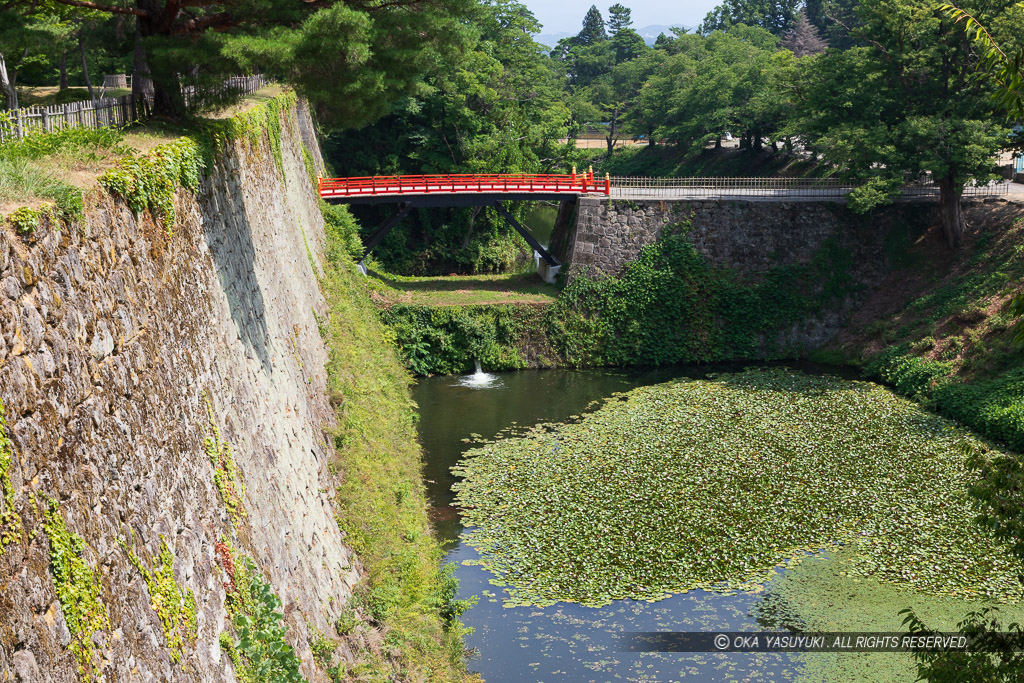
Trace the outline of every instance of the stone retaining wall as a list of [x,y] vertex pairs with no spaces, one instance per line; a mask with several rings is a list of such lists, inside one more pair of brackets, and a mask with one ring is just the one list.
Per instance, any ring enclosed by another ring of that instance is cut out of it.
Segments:
[[[296,644],[307,680],[326,681],[311,663],[312,628],[329,633],[359,577],[358,565],[333,518],[327,444],[334,414],[325,397],[325,351],[316,320],[326,314],[314,271],[324,243],[323,223],[302,157],[303,144],[322,164],[307,111],[301,104],[287,114],[282,126],[283,178],[265,138],[252,148],[244,139],[224,149],[197,196],[180,191],[175,201],[179,219],[171,235],[146,216],[137,218],[120,200],[92,196],[83,223],[61,231],[43,225],[34,242],[23,241],[6,228],[0,229],[0,390],[15,454],[9,474],[26,531],[0,554],[0,680],[77,681],[77,664],[67,648],[71,637],[51,576],[48,536],[40,532],[38,500],[53,496],[68,527],[86,541],[82,557],[97,573],[110,623],[95,639],[104,677],[111,681],[235,680],[234,672],[217,639],[226,624],[225,573],[217,563],[215,544],[232,536],[231,523],[203,443],[208,431],[207,396],[222,438],[233,446],[247,515],[239,524],[236,549],[253,557],[283,602],[290,641]],[[151,567],[163,537],[173,552],[176,583],[196,593],[198,638],[176,665],[141,577],[117,542],[124,538]]]

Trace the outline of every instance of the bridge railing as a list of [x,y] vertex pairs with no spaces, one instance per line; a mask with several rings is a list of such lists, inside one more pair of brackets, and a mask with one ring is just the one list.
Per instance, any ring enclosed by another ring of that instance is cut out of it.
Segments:
[[[832,178],[777,178],[761,177],[739,178],[674,178],[610,177],[610,184],[613,196],[628,198],[688,197],[697,198],[720,198],[725,196],[814,198],[825,197],[843,197],[860,185],[852,181]],[[992,183],[964,186],[964,196],[989,196],[1006,194],[1008,190],[1006,183]],[[939,196],[939,188],[935,185],[909,185],[902,188],[902,196],[907,198]]]
[[321,197],[410,194],[496,192],[525,193],[565,193],[580,194],[593,193],[608,194],[610,190],[608,177],[596,182],[592,172],[578,174],[446,174],[356,177],[318,180]]

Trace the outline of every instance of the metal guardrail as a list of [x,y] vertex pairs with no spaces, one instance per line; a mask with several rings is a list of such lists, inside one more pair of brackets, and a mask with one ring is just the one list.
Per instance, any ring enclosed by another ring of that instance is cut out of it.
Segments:
[[[120,97],[74,102],[43,107],[37,106],[24,107],[14,110],[0,111],[0,143],[23,138],[31,133],[50,132],[70,128],[97,128],[123,126],[147,116],[152,109],[152,96],[136,98],[130,94]],[[245,95],[253,93],[266,85],[268,81],[263,75],[235,77],[227,78],[215,92],[237,92]],[[186,106],[190,106],[196,97],[196,89],[190,86],[182,91]]]
[[[831,178],[778,178],[762,177],[740,178],[672,178],[612,177],[610,181],[612,198],[656,199],[661,198],[711,198],[718,199],[730,197],[841,198],[859,186],[851,181]],[[966,185],[962,193],[966,196],[1000,196],[1009,193],[1006,183],[991,183],[986,185]],[[901,189],[903,198],[924,197],[937,197],[940,189],[934,185],[909,185]]]

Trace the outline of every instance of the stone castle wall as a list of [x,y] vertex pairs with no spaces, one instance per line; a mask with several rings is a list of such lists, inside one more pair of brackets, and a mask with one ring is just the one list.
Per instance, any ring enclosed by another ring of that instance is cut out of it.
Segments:
[[[689,223],[688,238],[711,264],[735,270],[741,278],[754,279],[774,266],[810,262],[829,240],[836,240],[852,257],[854,283],[867,290],[879,281],[887,268],[884,246],[888,225],[904,209],[894,206],[885,216],[866,219],[837,202],[696,200],[612,200],[586,197],[579,200],[576,222],[569,235],[565,261],[568,281],[585,273],[598,277],[618,274],[626,264],[637,259],[643,247],[655,242],[666,229]],[[781,333],[775,344],[782,348],[805,349],[818,348],[834,336],[843,325],[844,317],[856,302],[853,294],[833,310],[827,310]]]
[[[307,680],[326,680],[309,662],[312,627],[329,633],[359,577],[359,566],[333,519],[327,436],[335,417],[326,399],[325,350],[316,319],[326,315],[315,272],[324,242],[323,223],[302,157],[304,146],[322,166],[309,114],[301,103],[286,114],[282,127],[283,176],[265,138],[254,147],[242,139],[224,149],[196,196],[182,190],[175,199],[178,218],[172,234],[107,196],[92,196],[83,223],[60,231],[44,225],[34,242],[22,241],[8,228],[0,229],[0,393],[15,454],[9,473],[25,531],[0,553],[0,680],[79,681],[65,616],[55,592],[46,533],[37,533],[44,496],[55,499],[69,530],[85,539],[83,558],[97,572],[110,625],[94,639],[107,681],[235,680],[231,664],[217,643],[226,622],[225,573],[218,564],[214,545],[232,536],[231,522],[203,444],[208,432],[207,397],[222,438],[233,446],[247,515],[239,522],[235,548],[253,558],[278,595]],[[173,552],[176,583],[196,594],[198,639],[175,664],[142,578],[117,542],[122,538],[151,567],[163,537]]]
[[604,200],[596,198],[580,198],[576,226],[570,237],[566,260],[576,272],[588,269],[600,275],[617,275],[624,265],[638,258],[642,247],[655,242],[667,227],[689,222],[693,227],[688,233],[696,248],[714,264],[734,268],[744,275],[762,272],[774,266],[808,261],[818,252],[829,238],[836,237],[853,248],[878,255],[884,234],[838,202],[782,202],[711,200]]

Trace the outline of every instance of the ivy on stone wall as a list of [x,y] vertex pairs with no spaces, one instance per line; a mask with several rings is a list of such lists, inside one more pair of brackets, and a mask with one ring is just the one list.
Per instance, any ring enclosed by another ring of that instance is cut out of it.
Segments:
[[553,304],[545,309],[513,305],[450,307],[394,305],[381,312],[383,320],[393,331],[410,368],[419,375],[468,372],[478,359],[487,370],[509,370],[525,367],[527,352],[541,365],[588,366],[654,365],[792,357],[805,351],[786,342],[786,331],[829,307],[839,305],[856,287],[850,274],[853,256],[834,239],[828,240],[809,263],[773,267],[756,279],[742,278],[735,270],[711,264],[687,238],[688,223],[669,228],[658,242],[644,247],[638,259],[626,265],[618,276],[596,278],[583,275],[576,277]]
[[0,555],[6,546],[16,542],[20,539],[22,531],[21,519],[15,510],[15,495],[10,473],[13,462],[14,454],[13,445],[8,435],[4,405],[0,399]]
[[113,195],[123,198],[136,214],[149,210],[157,221],[171,234],[176,218],[173,200],[178,189],[197,190],[204,170],[212,167],[215,156],[231,142],[244,141],[252,148],[258,146],[265,136],[280,177],[284,179],[284,169],[282,145],[282,126],[292,121],[291,112],[297,101],[295,93],[285,93],[226,119],[203,122],[193,134],[155,148],[145,156],[131,156],[121,159],[115,168],[109,170],[99,178],[100,185]]
[[118,539],[119,545],[125,550],[129,561],[140,573],[145,581],[150,598],[152,608],[159,618],[173,662],[181,663],[185,646],[195,644],[197,632],[197,620],[195,596],[192,590],[187,588],[183,590],[178,586],[173,569],[173,555],[163,535],[161,535],[159,552],[155,566],[151,569],[143,562],[124,539]]
[[827,241],[810,263],[775,266],[756,279],[742,279],[733,269],[712,265],[686,237],[690,225],[683,223],[668,229],[660,240],[643,248],[638,259],[624,267],[618,276],[602,278],[576,277],[547,313],[554,346],[577,365],[644,365],[790,357],[803,350],[790,347],[783,338],[786,330],[845,298],[854,288],[850,272],[853,257],[834,239]]
[[60,602],[65,621],[72,638],[69,648],[77,660],[79,673],[82,678],[89,681],[102,679],[98,671],[100,656],[94,649],[93,637],[98,632],[111,627],[107,609],[101,597],[102,590],[97,571],[86,562],[83,555],[86,546],[83,538],[68,530],[57,501],[51,498],[45,501],[43,513],[43,527],[49,539],[51,568],[55,591]]
[[194,138],[186,137],[154,148],[148,155],[141,157],[128,157],[120,160],[115,168],[108,170],[99,179],[101,186],[113,195],[122,197],[137,215],[149,209],[155,219],[170,233],[175,225],[176,215],[173,200],[178,188],[184,188],[193,191],[198,189],[201,173],[207,164],[200,144]]

